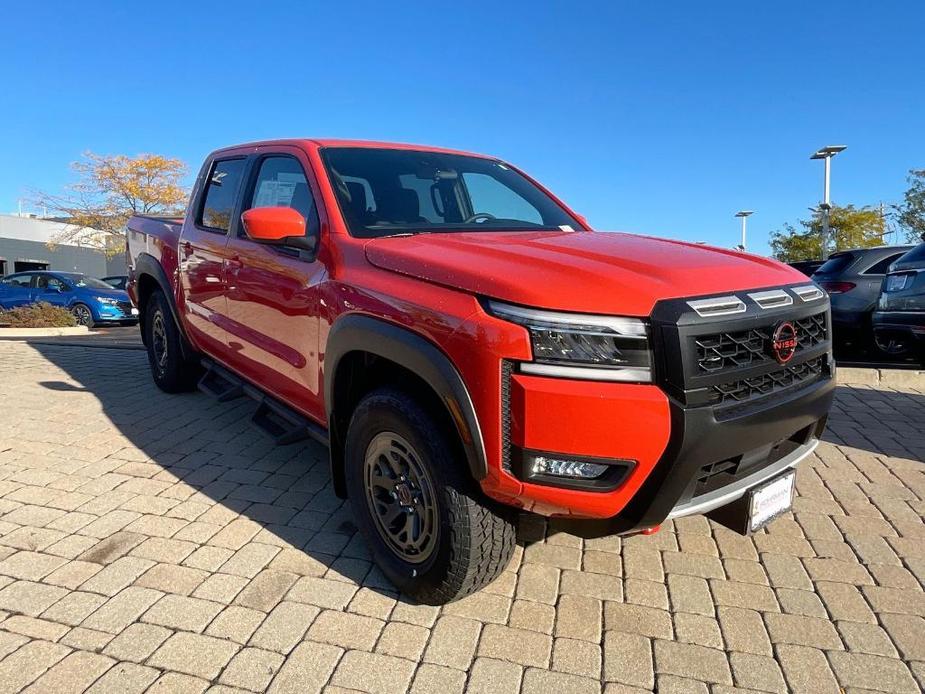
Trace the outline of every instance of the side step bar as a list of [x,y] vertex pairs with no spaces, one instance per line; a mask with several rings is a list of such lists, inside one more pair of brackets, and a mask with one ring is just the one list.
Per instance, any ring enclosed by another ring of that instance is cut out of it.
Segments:
[[285,445],[311,438],[326,446],[329,445],[328,433],[324,428],[209,359],[201,359],[205,372],[198,383],[199,390],[223,403],[246,395],[257,402],[257,408],[250,420],[274,441],[275,445]]

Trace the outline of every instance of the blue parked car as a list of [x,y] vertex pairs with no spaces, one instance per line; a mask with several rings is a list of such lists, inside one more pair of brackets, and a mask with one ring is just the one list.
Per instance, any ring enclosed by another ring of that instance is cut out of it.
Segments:
[[27,271],[9,275],[0,279],[0,308],[8,309],[38,302],[43,302],[69,309],[79,324],[91,327],[96,324],[116,323],[133,324],[138,322],[138,311],[132,305],[127,293],[97,279],[78,273],[51,271]]

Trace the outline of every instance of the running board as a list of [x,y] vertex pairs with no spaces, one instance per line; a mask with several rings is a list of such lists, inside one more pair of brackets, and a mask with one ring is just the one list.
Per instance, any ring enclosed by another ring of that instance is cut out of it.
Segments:
[[241,383],[238,379],[221,367],[211,363],[204,363],[206,370],[197,385],[199,390],[221,402],[229,401],[244,395],[244,391]]
[[301,414],[290,408],[211,360],[203,359],[202,364],[206,371],[197,385],[201,391],[223,403],[245,395],[257,402],[257,408],[251,418],[252,423],[271,438],[276,445],[285,445],[311,438],[326,446],[329,442],[327,431]]

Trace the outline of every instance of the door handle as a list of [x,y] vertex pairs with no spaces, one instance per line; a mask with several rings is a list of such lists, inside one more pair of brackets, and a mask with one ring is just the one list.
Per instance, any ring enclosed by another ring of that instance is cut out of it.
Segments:
[[227,261],[228,265],[234,269],[238,269],[243,268],[244,264],[239,255],[236,254],[230,257]]
[[193,251],[192,244],[188,241],[183,243],[182,247],[185,257],[189,257]]

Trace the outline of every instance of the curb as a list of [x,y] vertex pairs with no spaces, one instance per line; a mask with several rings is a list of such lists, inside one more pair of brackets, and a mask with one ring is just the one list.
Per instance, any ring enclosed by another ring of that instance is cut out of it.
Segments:
[[896,387],[912,387],[925,389],[925,371],[912,369],[868,368],[846,367],[837,367],[837,382],[842,385],[858,385]]
[[90,333],[86,326],[78,326],[74,327],[25,328],[0,328],[0,339],[7,338],[40,337],[75,336],[89,335]]

